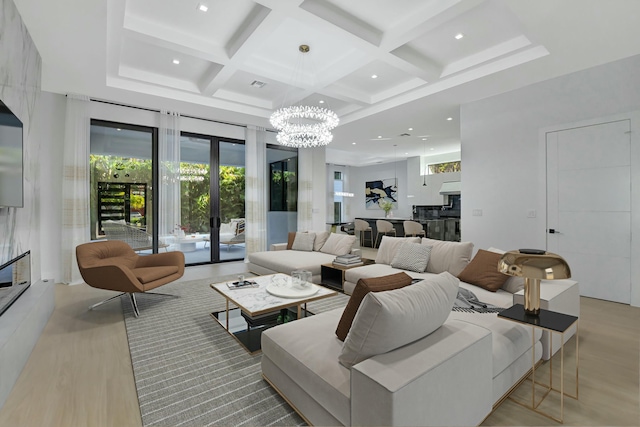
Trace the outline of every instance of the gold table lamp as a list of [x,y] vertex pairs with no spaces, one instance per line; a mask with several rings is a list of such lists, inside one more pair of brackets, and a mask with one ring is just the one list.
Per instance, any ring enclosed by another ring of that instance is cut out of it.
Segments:
[[525,313],[529,315],[538,315],[540,311],[540,280],[566,279],[571,277],[571,272],[569,267],[565,260],[559,255],[542,250],[530,249],[519,249],[510,251],[503,254],[498,264],[498,269],[501,273],[525,278],[524,289],[524,303]]

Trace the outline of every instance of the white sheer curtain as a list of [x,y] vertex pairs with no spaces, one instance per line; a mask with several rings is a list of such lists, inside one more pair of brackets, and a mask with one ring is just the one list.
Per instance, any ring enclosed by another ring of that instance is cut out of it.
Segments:
[[297,230],[303,231],[314,230],[313,215],[313,162],[314,149],[298,149],[298,194],[297,217]]
[[246,225],[245,238],[247,254],[266,250],[267,234],[267,207],[266,186],[268,181],[266,175],[266,131],[262,128],[250,126],[246,130],[245,147],[245,207]]
[[69,284],[76,284],[83,283],[77,264],[75,249],[78,245],[90,241],[89,197],[90,193],[89,185],[90,102],[88,97],[77,95],[67,95],[64,143],[63,178],[62,186],[63,200],[61,253],[63,282]]
[[163,110],[160,114],[159,147],[160,178],[159,181],[160,187],[158,203],[160,207],[159,212],[159,236],[166,236],[172,233],[180,223],[180,114]]

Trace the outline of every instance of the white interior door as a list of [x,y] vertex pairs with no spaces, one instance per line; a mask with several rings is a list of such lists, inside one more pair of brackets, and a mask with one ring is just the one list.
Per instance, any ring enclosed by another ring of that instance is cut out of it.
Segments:
[[630,124],[629,119],[547,133],[547,249],[564,257],[570,265],[573,279],[579,281],[580,295],[629,304],[631,297],[631,187],[630,164]]

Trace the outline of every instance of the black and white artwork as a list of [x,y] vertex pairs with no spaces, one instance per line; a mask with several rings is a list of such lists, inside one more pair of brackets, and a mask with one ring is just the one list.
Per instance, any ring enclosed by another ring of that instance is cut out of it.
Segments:
[[397,178],[391,178],[387,179],[384,179],[365,182],[365,197],[366,209],[382,209],[381,202],[388,202],[392,203],[392,208],[393,210],[397,209]]

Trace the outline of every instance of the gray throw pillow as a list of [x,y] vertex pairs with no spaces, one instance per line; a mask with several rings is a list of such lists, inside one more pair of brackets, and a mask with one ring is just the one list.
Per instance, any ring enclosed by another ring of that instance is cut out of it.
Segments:
[[291,248],[292,250],[305,251],[313,251],[315,238],[315,233],[301,233],[297,232],[293,244]]
[[406,242],[401,245],[391,263],[391,267],[406,270],[422,273],[426,270],[432,248],[432,246],[423,245],[419,243]]

